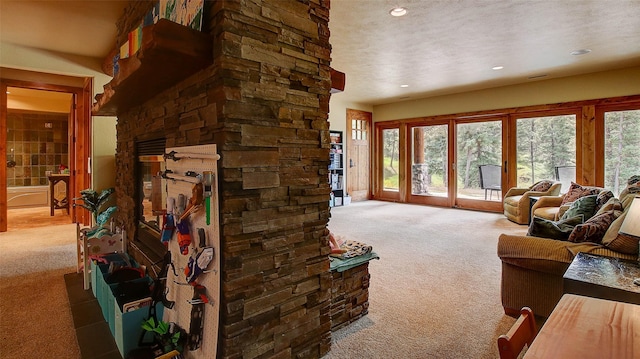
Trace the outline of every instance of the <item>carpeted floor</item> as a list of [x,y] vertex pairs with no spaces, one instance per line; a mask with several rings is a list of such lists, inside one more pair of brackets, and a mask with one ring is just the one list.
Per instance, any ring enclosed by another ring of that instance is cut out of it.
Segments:
[[509,222],[503,215],[471,211],[373,201],[366,201],[332,209],[329,227],[334,234],[370,244],[381,259],[370,262],[369,314],[347,327],[333,333],[332,349],[325,359],[350,358],[498,358],[496,342],[498,336],[507,332],[516,319],[504,315],[500,302],[500,281],[501,265],[496,253],[497,239],[500,233],[526,233],[526,227]]
[[[498,358],[496,339],[501,334],[506,333],[516,319],[504,315],[500,303],[500,261],[495,253],[499,233],[526,233],[526,227],[513,224],[499,214],[371,201],[333,208],[329,228],[337,235],[371,244],[381,258],[370,263],[369,314],[345,328],[333,333],[332,350],[324,359],[361,358]],[[75,359],[80,357],[63,274],[75,272],[75,224],[34,229],[0,233],[0,357],[4,359],[53,358]]]
[[71,359],[80,358],[80,354],[73,325],[64,277],[66,273],[75,272],[76,268],[75,246],[76,228],[74,224],[63,225],[0,233],[0,357],[4,359],[57,358]]

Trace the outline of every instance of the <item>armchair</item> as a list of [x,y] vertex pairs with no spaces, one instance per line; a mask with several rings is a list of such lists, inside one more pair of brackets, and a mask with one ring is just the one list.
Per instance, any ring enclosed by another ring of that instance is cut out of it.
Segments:
[[548,180],[544,180],[539,182],[528,188],[521,188],[513,187],[505,194],[503,202],[504,213],[507,218],[512,221],[519,224],[528,224],[531,216],[530,209],[530,196],[558,196],[561,187],[561,183]]

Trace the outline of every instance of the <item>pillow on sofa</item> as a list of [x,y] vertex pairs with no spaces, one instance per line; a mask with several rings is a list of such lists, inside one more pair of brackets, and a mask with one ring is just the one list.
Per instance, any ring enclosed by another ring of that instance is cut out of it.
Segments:
[[539,217],[533,217],[532,221],[529,227],[527,235],[531,236],[561,240],[567,240],[576,225],[583,223],[583,215],[578,215],[573,217],[558,221],[554,221]]
[[612,191],[608,190],[602,190],[597,194],[596,203],[596,211],[598,210],[603,206],[612,198],[614,198],[614,195]]
[[598,215],[604,212],[612,210],[623,211],[624,208],[620,200],[614,197],[614,198],[609,199],[604,205],[599,208],[595,214],[596,215]]
[[593,217],[581,224],[576,225],[568,238],[569,241],[574,242],[587,242],[600,243],[607,230],[614,220],[618,218],[623,212],[611,210],[612,211],[607,211]]
[[588,219],[592,217],[596,212],[596,207],[597,195],[590,195],[579,198],[572,203],[571,204],[568,209],[564,212],[560,218],[562,220],[579,215],[583,215],[584,219]]
[[626,213],[624,213],[612,223],[602,239],[602,244],[612,250],[619,252],[633,255],[638,254],[638,246],[640,241],[640,237],[637,237],[622,233],[618,233],[626,217]]
[[571,185],[568,191],[564,196],[561,205],[568,203],[573,202],[579,198],[584,196],[591,195],[597,195],[602,189],[595,187],[584,187],[574,182],[571,182]]
[[554,183],[553,181],[547,180],[542,180],[533,185],[530,189],[530,191],[541,192],[545,192],[549,190]]

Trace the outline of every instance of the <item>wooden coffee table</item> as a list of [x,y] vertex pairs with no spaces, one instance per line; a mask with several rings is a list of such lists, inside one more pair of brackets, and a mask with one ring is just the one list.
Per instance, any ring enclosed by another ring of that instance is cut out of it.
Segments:
[[633,283],[634,279],[640,278],[640,266],[637,261],[632,261],[616,258],[582,253],[578,253],[565,273],[563,277],[563,287],[564,293],[569,293],[635,304],[640,304],[640,286]]
[[605,358],[628,359],[640,358],[640,306],[636,305],[569,294],[565,293],[543,326],[524,356],[524,359],[561,359],[573,358],[588,359],[598,359]]

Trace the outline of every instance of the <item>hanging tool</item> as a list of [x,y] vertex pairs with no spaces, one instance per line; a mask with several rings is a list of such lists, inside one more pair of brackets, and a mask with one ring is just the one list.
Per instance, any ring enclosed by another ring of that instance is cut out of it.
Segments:
[[175,204],[175,215],[177,216],[178,220],[184,211],[186,207],[186,196],[183,194],[179,194],[178,197],[177,201]]
[[178,233],[178,242],[180,250],[183,255],[187,255],[189,246],[191,243],[191,237],[189,229],[189,223],[187,219],[179,221],[177,225]]
[[196,284],[194,288],[193,298],[188,302],[192,305],[191,316],[188,340],[188,347],[191,352],[200,348],[202,341],[202,335],[204,324],[204,308],[206,303],[210,303],[206,295],[206,289],[204,286]]
[[168,169],[161,173],[162,178],[168,179],[182,181],[196,184],[201,182],[202,180],[202,176],[192,171],[188,172],[194,175],[180,175],[176,173],[175,173],[171,170]]
[[206,247],[206,237],[204,228],[198,228],[199,244],[201,251],[195,253],[195,256],[190,257],[187,265],[184,270],[187,283],[195,284],[195,281],[200,274],[212,272],[206,269],[213,259],[214,251],[212,247]]
[[210,225],[211,220],[210,215],[210,210],[212,193],[213,175],[213,171],[203,171],[204,197],[205,202],[206,220],[206,225]]
[[200,208],[203,202],[203,183],[196,183],[192,188],[192,195],[189,200],[189,204],[185,210],[180,216],[179,221],[181,221],[189,216],[193,212]]
[[221,155],[215,154],[211,154],[189,153],[183,153],[172,151],[163,155],[165,160],[169,160],[178,161],[182,159],[197,159],[206,160],[204,159],[219,160]]
[[161,233],[161,242],[166,245],[168,245],[168,243],[171,239],[175,230],[175,223],[174,218],[172,213],[165,213],[163,216],[163,225]]

